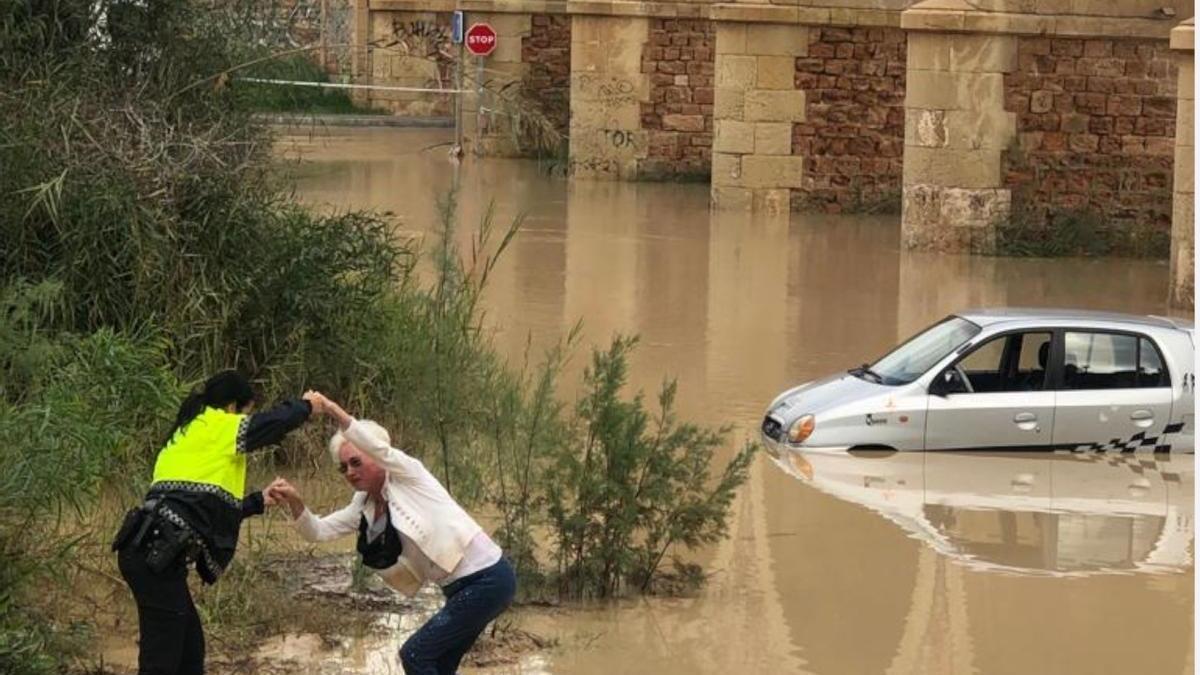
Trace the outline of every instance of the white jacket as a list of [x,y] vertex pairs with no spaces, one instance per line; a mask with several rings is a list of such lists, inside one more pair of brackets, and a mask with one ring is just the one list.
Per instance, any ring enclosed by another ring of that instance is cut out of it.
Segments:
[[[374,459],[388,473],[382,495],[389,507],[392,525],[420,548],[422,553],[442,570],[449,572],[457,567],[472,539],[482,531],[481,527],[449,494],[441,484],[424,466],[421,461],[376,438],[356,420],[344,432],[344,436],[357,448]],[[322,518],[316,516],[306,509],[296,521],[296,527],[303,538],[314,542],[330,540],[356,531],[361,517],[365,513],[369,522],[373,522],[375,506],[365,492],[356,492],[347,506]],[[407,595],[412,595],[427,581],[415,565],[408,560],[407,551],[402,553],[397,564],[378,573],[390,586]]]

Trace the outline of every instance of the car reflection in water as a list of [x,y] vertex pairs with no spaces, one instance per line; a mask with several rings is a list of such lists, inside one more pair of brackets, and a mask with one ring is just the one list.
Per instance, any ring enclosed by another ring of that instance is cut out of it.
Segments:
[[772,451],[772,458],[783,471],[823,492],[877,512],[940,553],[977,570],[1062,577],[1085,576],[1099,573],[1178,572],[1190,569],[1194,527],[1194,459],[1192,455],[1151,454],[1041,453],[909,453],[889,451],[828,451],[785,449]]

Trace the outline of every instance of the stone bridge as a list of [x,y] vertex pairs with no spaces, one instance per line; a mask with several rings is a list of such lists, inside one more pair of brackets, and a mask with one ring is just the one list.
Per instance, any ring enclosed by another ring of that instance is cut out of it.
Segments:
[[[1185,307],[1193,304],[1193,4],[1178,0],[791,0],[759,2],[564,0],[350,0],[354,5],[355,76],[361,82],[407,86],[450,85],[456,48],[449,45],[450,11],[463,9],[469,23],[487,20],[499,32],[499,45],[483,66],[470,62],[467,73],[504,85],[540,107],[548,120],[569,137],[569,168],[575,177],[614,180],[709,180],[715,209],[855,211],[891,205],[901,209],[903,242],[913,248],[953,251],[992,251],[1000,225],[1092,210],[1136,246],[1170,245],[1171,303]],[[467,95],[468,137],[480,154],[516,154],[508,118]],[[449,96],[377,91],[369,102],[403,115],[451,114]]]

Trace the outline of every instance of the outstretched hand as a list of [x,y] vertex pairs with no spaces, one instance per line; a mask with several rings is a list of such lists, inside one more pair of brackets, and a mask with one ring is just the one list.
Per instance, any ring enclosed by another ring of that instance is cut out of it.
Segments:
[[264,499],[270,499],[270,504],[279,504],[286,503],[289,507],[294,518],[298,518],[303,512],[305,507],[298,490],[288,481],[281,477],[277,477],[267,487],[264,491]]
[[320,414],[328,416],[334,419],[341,428],[345,429],[354,419],[339,405],[316,390],[308,390],[303,396],[304,400],[308,401],[312,407],[313,414]]
[[303,394],[302,399],[310,403],[312,410],[312,414],[317,415],[325,414],[325,411],[323,403],[328,400],[321,394],[315,390],[308,390]]

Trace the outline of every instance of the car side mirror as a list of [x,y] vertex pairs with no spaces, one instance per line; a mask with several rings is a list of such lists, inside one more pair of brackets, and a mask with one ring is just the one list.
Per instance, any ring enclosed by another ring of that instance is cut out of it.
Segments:
[[944,397],[950,394],[957,393],[963,393],[967,391],[966,387],[957,369],[951,368],[943,371],[935,377],[929,388],[929,393],[933,395]]

